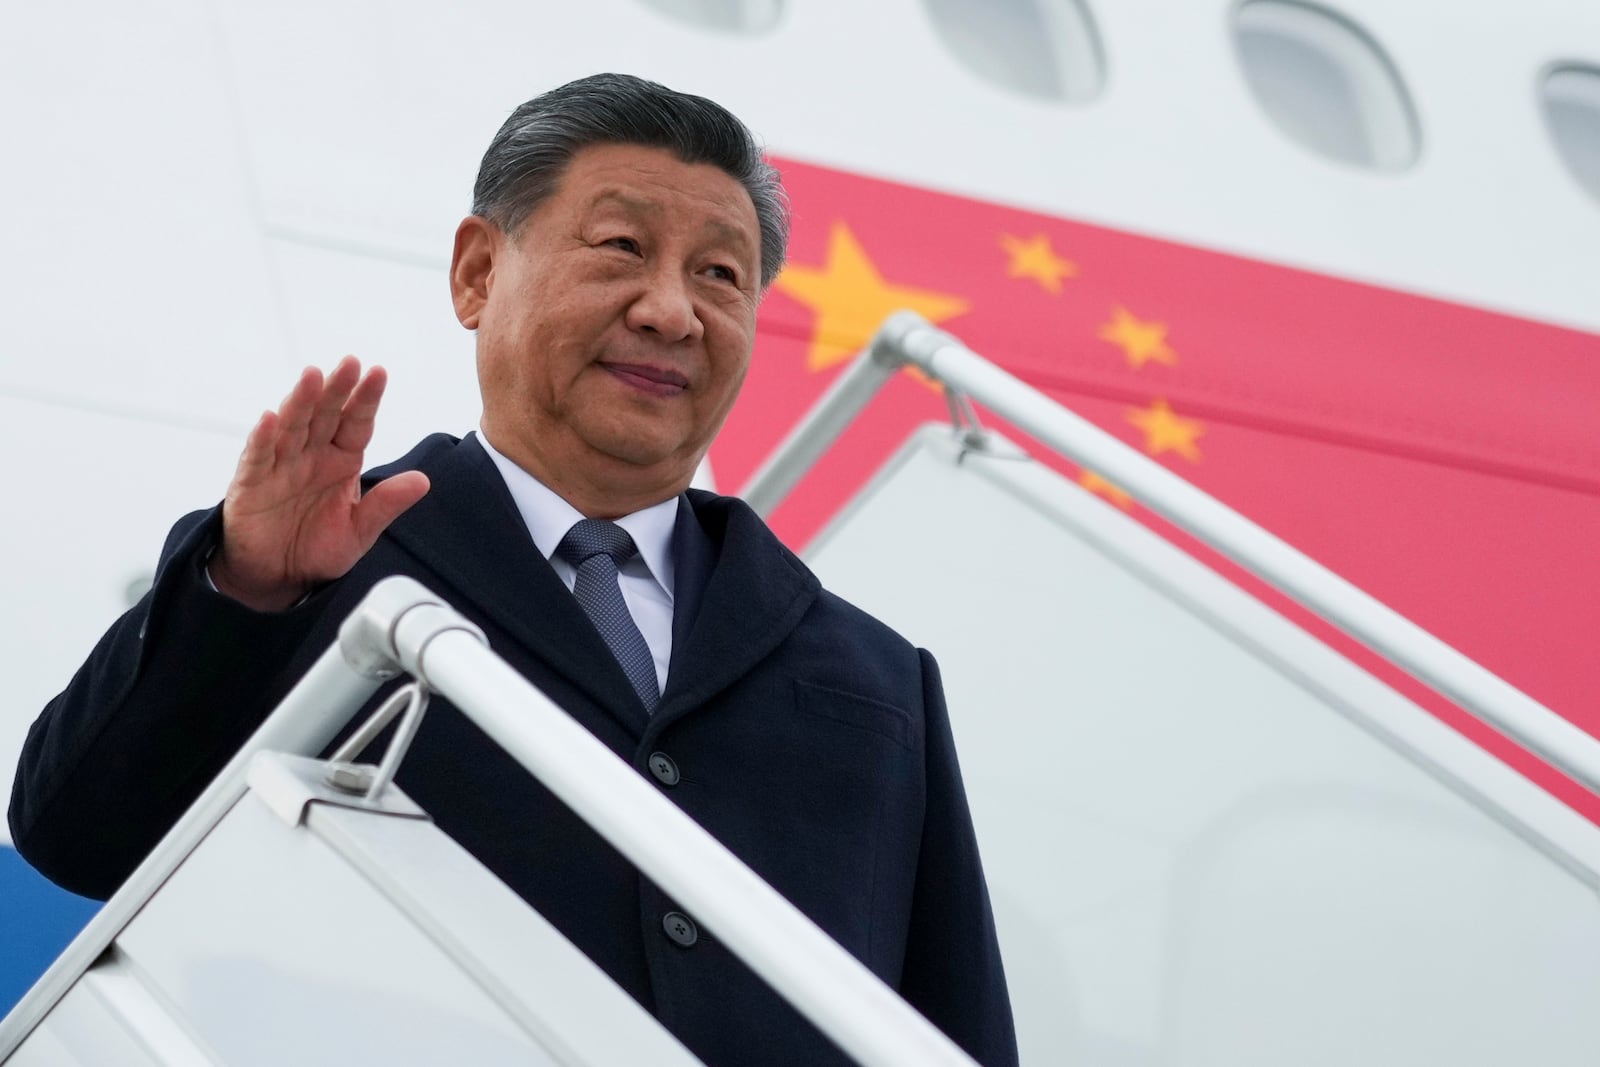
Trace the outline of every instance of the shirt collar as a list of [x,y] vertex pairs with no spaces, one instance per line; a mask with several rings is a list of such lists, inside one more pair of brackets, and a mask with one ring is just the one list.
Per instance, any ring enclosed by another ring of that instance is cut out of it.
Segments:
[[[585,517],[562,497],[494,448],[480,430],[477,435],[478,441],[498,469],[538,550],[548,560],[572,526]],[[680,497],[674,496],[660,503],[614,520],[630,534],[649,573],[670,598],[674,593],[675,569],[671,545]]]

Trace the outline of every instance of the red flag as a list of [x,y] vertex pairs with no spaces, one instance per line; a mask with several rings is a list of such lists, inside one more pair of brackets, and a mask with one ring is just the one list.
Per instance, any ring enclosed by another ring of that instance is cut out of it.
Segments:
[[[984,355],[1150,455],[1592,733],[1600,733],[1600,657],[1592,647],[1600,635],[1600,456],[1600,336],[1371,286],[802,164],[779,162],[796,207],[789,266],[763,305],[755,356],[744,394],[712,452],[719,482],[736,491],[890,311],[912,306]],[[780,536],[800,547],[922,421],[946,417],[942,399],[927,385],[905,376],[894,382],[772,518]],[[1119,499],[1136,516],[1295,619],[1589,816],[1600,820],[1600,801],[1136,505]],[[1045,454],[1041,457],[1116,500],[1116,489]]]

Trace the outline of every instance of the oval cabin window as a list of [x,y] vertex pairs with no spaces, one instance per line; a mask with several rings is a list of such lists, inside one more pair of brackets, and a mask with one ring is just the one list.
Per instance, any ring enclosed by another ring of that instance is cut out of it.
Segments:
[[1396,171],[1412,166],[1421,152],[1420,124],[1397,69],[1374,39],[1350,20],[1329,10],[1291,0],[1246,0],[1234,10],[1233,37],[1243,74],[1254,97],[1272,123],[1289,138],[1325,158],[1369,169]]
[[1105,81],[1103,54],[1090,11],[1080,0],[922,0],[939,39],[960,64],[975,75],[996,86],[1036,98],[1065,102],[1084,102],[1098,95]]
[[1541,101],[1547,127],[1560,157],[1575,180],[1595,201],[1600,202],[1600,67],[1560,66],[1546,75],[1541,86]]
[[754,34],[768,30],[776,24],[782,13],[782,0],[638,0],[645,6],[671,18],[697,27],[733,33]]

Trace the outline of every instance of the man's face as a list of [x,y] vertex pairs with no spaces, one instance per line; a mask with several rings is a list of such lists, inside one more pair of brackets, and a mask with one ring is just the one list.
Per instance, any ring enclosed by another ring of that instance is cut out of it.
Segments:
[[683,163],[666,150],[630,145],[599,145],[578,151],[554,194],[532,212],[515,238],[482,220],[467,219],[458,233],[451,283],[462,323],[477,330],[477,360],[486,434],[495,446],[585,511],[625,513],[684,489],[737,395],[750,360],[760,288],[760,231],[752,202],[738,181],[712,165]]

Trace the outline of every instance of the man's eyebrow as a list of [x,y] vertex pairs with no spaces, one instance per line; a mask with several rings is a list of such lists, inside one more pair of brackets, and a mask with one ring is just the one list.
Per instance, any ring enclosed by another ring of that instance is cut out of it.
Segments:
[[661,205],[654,201],[631,196],[618,189],[603,189],[595,195],[591,203],[591,209],[600,207],[609,203],[613,203],[628,211],[639,214],[652,214],[659,215],[662,211]]
[[[619,189],[602,189],[596,193],[590,203],[590,211],[612,204],[632,214],[660,216],[664,211],[663,206],[655,200],[631,195]],[[702,228],[716,239],[739,246],[743,250],[753,250],[752,236],[745,229],[711,217]]]
[[747,250],[752,248],[751,235],[744,229],[716,219],[707,220],[705,229],[718,239],[740,247]]

